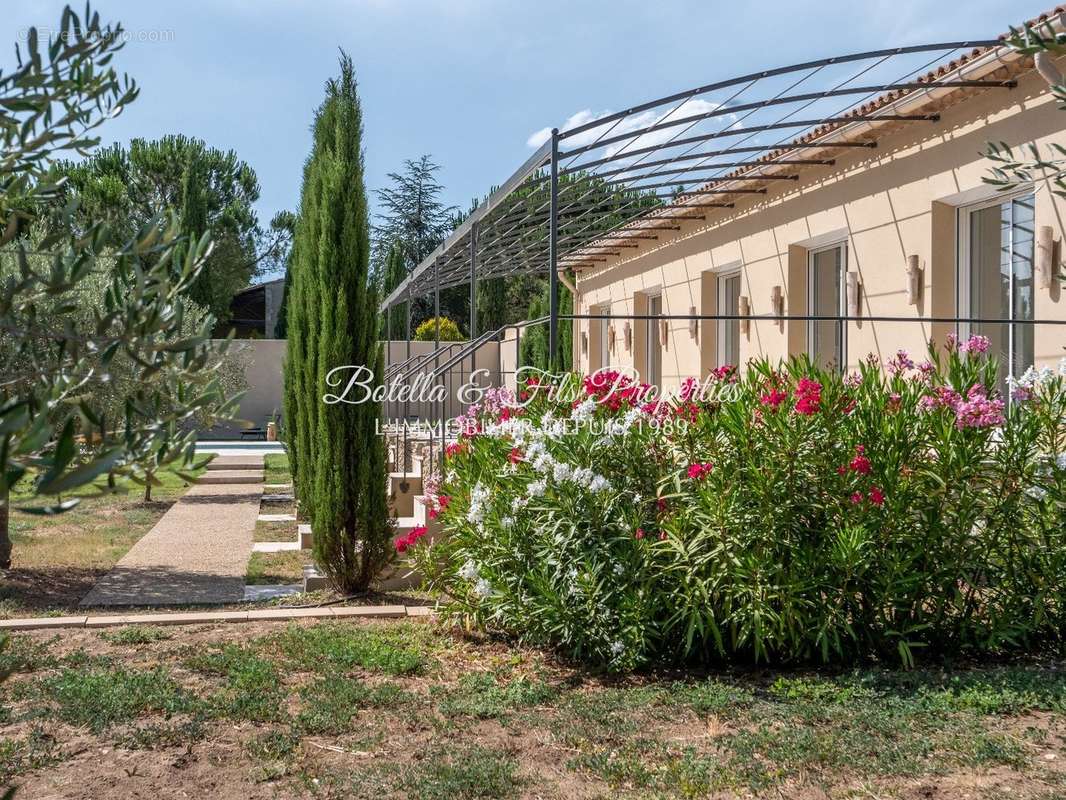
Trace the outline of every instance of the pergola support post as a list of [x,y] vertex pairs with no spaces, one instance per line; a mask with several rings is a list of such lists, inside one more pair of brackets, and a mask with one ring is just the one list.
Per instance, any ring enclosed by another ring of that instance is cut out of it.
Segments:
[[549,349],[548,363],[552,370],[559,368],[557,351],[558,347],[558,228],[559,129],[553,128],[551,134],[551,168],[550,191],[549,232]]

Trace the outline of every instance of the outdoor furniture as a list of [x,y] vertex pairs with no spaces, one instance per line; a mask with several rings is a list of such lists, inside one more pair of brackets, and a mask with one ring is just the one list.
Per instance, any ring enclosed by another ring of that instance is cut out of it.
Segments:
[[262,440],[266,440],[266,429],[261,427],[245,428],[241,430],[241,438],[242,440],[250,438]]

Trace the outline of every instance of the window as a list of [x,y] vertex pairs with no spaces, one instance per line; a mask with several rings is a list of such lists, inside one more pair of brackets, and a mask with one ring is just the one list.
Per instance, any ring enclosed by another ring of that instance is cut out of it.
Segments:
[[[841,243],[830,247],[811,251],[809,255],[808,274],[808,307],[812,316],[844,316],[844,276],[846,272],[847,251],[846,244]],[[844,322],[837,320],[811,320],[808,324],[808,351],[813,362],[819,366],[841,370],[845,367],[846,328]]]
[[[740,321],[736,319],[719,319],[718,324],[718,366],[731,365],[738,366],[740,358]],[[736,271],[718,276],[717,282],[717,305],[718,313],[724,315],[739,315],[739,299],[741,292],[741,273]]]
[[[594,320],[597,330],[597,353],[598,359],[595,365],[596,369],[601,369],[609,366],[610,362],[609,331],[612,320],[606,319]],[[596,308],[594,314],[609,316],[611,312],[610,305],[603,305]]]
[[1032,192],[1005,200],[1000,198],[984,204],[960,210],[959,239],[960,264],[959,277],[959,298],[960,316],[988,320],[1003,319],[1005,323],[979,322],[960,325],[961,336],[976,334],[987,336],[991,343],[990,351],[1000,362],[999,378],[1002,383],[1008,375],[1019,376],[1034,362],[1034,327],[1029,324],[1010,324],[1014,321],[1034,319],[1034,257],[1035,199]]
[[648,319],[646,327],[646,359],[645,382],[657,387],[661,385],[662,354],[661,343],[660,318],[663,308],[661,295],[648,296]]

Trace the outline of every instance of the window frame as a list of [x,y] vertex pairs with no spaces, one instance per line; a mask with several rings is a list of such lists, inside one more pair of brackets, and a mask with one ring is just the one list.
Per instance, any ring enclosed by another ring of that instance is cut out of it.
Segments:
[[[733,278],[743,279],[743,268],[739,265],[734,265],[715,272],[716,284],[715,288],[716,296],[716,309],[718,314],[725,314],[726,281]],[[716,364],[720,367],[728,363],[725,351],[726,329],[727,324],[736,324],[738,344],[740,335],[739,326],[739,320],[732,320],[718,319],[716,335]],[[741,282],[741,295],[743,292],[743,286]],[[739,313],[739,306],[736,311],[731,313]]]
[[[816,255],[832,251],[840,251],[840,257],[838,275],[838,303],[837,316],[847,317],[847,281],[849,248],[847,238],[832,243],[807,249],[807,302],[808,314],[812,316],[816,315],[814,308],[814,260]],[[843,320],[838,320],[838,335],[839,363],[836,368],[842,372],[846,372],[848,361],[848,323]],[[814,334],[816,321],[809,319],[806,324],[807,354],[809,358],[817,363],[814,351]]]

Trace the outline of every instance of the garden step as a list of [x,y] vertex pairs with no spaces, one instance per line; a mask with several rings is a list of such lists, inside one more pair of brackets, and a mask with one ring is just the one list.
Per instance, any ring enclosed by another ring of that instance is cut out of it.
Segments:
[[257,552],[272,553],[288,551],[296,551],[301,549],[299,541],[288,542],[282,541],[280,542],[257,542],[253,543],[253,551]]
[[303,566],[303,590],[305,593],[315,591],[321,591],[329,588],[329,584],[325,575],[319,571],[314,564]]
[[261,484],[263,480],[263,472],[248,470],[227,470],[210,471],[198,478],[196,483],[205,485],[240,484]]
[[261,503],[292,503],[295,499],[293,493],[264,493],[261,498]]
[[264,514],[260,513],[257,518],[259,522],[285,522],[296,521],[296,516],[292,514]]
[[222,456],[214,459],[205,466],[208,471],[227,470],[263,470],[263,459],[227,457]]
[[312,529],[310,524],[303,523],[298,525],[297,538],[300,549],[311,549],[313,546],[313,536]]
[[405,590],[420,587],[423,582],[423,576],[414,566],[410,559],[401,559],[381,573],[374,581],[375,588],[379,591],[387,592]]
[[271,490],[269,491],[282,492],[287,491],[291,492],[293,487],[291,483],[265,483],[263,487],[264,491]]

